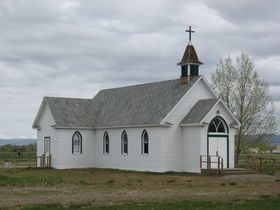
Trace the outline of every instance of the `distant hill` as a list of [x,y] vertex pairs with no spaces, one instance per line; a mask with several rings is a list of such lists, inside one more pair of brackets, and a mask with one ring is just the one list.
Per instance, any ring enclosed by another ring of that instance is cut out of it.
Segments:
[[280,135],[277,135],[272,138],[272,143],[270,144],[275,145],[280,145]]
[[37,142],[37,139],[33,139],[32,138],[28,139],[0,139],[0,146],[9,144],[14,145],[25,145],[32,144]]

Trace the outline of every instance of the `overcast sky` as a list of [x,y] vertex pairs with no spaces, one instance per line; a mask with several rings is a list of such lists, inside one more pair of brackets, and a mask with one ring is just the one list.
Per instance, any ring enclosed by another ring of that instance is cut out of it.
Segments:
[[280,0],[237,0],[233,1],[217,0],[204,0],[199,1],[187,0],[66,0],[0,0],[0,138],[25,138],[36,137],[36,131],[31,128],[39,107],[44,96],[52,96],[82,98],[93,98],[98,91],[102,89],[180,78],[180,67],[176,65],[181,59],[188,41],[188,35],[185,31],[190,25],[195,32],[192,36],[192,44],[194,45],[200,61],[204,63],[200,68],[200,74],[204,75],[209,82],[219,60],[229,54],[234,57],[244,51],[254,60],[256,69],[261,77],[270,83],[270,91],[274,98],[278,120],[280,115],[280,8]]

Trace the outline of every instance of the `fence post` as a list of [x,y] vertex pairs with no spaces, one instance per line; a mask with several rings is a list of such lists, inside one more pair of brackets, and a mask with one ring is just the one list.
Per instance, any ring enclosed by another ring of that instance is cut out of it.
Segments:
[[221,169],[222,175],[224,173],[223,170],[223,165],[224,167],[223,163],[223,159],[222,157],[221,165]]
[[276,171],[276,159],[273,159],[273,173],[277,172]]
[[220,174],[220,156],[218,156],[218,166],[219,176]]
[[202,170],[202,156],[200,154],[200,167]]
[[208,156],[207,159],[207,166],[208,170],[211,170],[211,156]]
[[263,158],[260,158],[260,173],[263,173]]

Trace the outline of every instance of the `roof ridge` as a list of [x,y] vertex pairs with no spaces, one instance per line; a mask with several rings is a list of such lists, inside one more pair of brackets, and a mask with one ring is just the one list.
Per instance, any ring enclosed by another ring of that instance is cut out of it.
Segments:
[[60,97],[52,96],[44,96],[44,98],[46,98],[53,99],[51,98],[60,99],[70,99],[85,100],[93,100],[90,98],[82,98],[68,97],[64,97],[58,96]]
[[172,79],[160,81],[153,82],[149,82],[140,84],[130,85],[120,87],[110,88],[100,90],[100,91],[107,90],[117,89],[126,88],[134,87],[139,86],[143,86],[153,84],[167,82],[178,80],[179,81],[181,80],[178,78],[176,79]]

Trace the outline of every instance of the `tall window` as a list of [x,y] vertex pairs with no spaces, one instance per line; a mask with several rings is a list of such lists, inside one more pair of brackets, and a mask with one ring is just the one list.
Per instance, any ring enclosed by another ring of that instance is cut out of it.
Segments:
[[44,142],[44,153],[46,154],[50,153],[50,137],[45,137]]
[[211,133],[226,133],[225,125],[224,124],[220,118],[215,118],[214,121],[213,119],[209,125],[208,132]]
[[103,139],[103,153],[105,154],[109,154],[109,136],[107,130],[104,134]]
[[128,154],[128,140],[126,131],[123,131],[121,138],[121,153],[124,154]]
[[149,141],[148,134],[146,130],[144,130],[141,137],[141,153],[147,155],[148,155],[149,151]]
[[72,153],[75,154],[81,154],[82,152],[82,138],[81,134],[77,131],[73,134],[72,139]]

